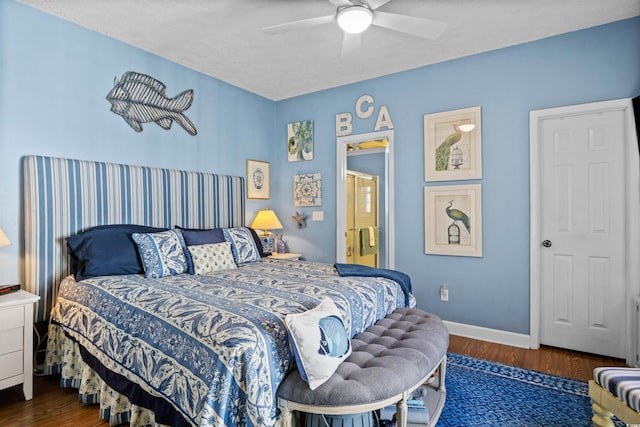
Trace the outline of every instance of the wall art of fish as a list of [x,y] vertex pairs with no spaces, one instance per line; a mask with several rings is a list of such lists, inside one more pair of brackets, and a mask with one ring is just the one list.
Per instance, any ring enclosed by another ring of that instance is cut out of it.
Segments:
[[174,120],[191,135],[196,135],[197,131],[194,124],[182,113],[191,106],[194,94],[192,89],[187,90],[172,98],[168,98],[165,92],[166,86],[161,82],[145,74],[130,71],[123,74],[121,79],[115,79],[113,89],[107,94],[106,98],[111,104],[111,111],[121,116],[137,133],[143,130],[142,123],[154,122],[164,129],[169,130]]
[[318,322],[321,338],[320,347],[317,352],[322,355],[327,355],[331,357],[341,357],[349,351],[350,347],[350,342],[345,329],[344,325],[339,317],[331,315],[321,318]]

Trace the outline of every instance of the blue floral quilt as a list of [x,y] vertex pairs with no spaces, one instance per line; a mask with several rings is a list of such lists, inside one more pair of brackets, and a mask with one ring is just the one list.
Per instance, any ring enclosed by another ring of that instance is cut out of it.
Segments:
[[[405,307],[405,295],[399,284],[391,280],[377,277],[339,277],[332,265],[305,262],[264,259],[259,262],[245,264],[236,269],[198,276],[183,274],[158,278],[146,278],[141,275],[108,276],[93,278],[78,282],[69,277],[61,283],[52,319],[108,369],[139,385],[148,393],[162,397],[181,413],[186,420],[196,426],[274,426],[277,418],[276,390],[294,361],[284,320],[286,314],[302,312],[315,307],[326,297],[330,297],[339,309],[352,336],[362,331],[397,308]],[[413,295],[409,304],[416,305]]]

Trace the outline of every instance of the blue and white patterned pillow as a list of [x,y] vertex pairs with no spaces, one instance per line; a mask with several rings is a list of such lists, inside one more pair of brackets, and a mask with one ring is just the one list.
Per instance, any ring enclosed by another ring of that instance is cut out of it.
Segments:
[[260,253],[250,230],[245,227],[237,227],[235,228],[227,228],[223,229],[224,235],[226,240],[231,243],[231,247],[234,258],[237,265],[253,262],[260,261],[261,258]]
[[162,232],[154,233],[133,233],[132,238],[137,245],[138,249],[145,271],[145,277],[156,278],[183,273],[187,271],[187,260],[185,254],[185,250],[186,246],[182,234],[174,229]]
[[285,317],[285,322],[290,334],[296,362],[301,378],[308,383],[311,390],[317,388],[329,379],[337,369],[340,364],[351,354],[351,342],[338,308],[330,298],[326,298],[315,308],[302,313],[290,314]]
[[233,256],[231,249],[231,244],[228,242],[220,242],[222,243],[205,244],[188,246],[193,262],[194,274],[199,275],[206,274],[212,272],[237,268]]

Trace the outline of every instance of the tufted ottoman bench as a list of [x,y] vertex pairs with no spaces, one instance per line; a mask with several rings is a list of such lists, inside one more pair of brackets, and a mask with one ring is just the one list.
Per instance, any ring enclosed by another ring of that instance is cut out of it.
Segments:
[[277,392],[282,427],[290,427],[292,410],[309,413],[328,415],[345,415],[373,411],[397,402],[397,427],[407,427],[407,406],[406,401],[413,391],[422,385],[428,383],[427,399],[434,403],[429,409],[431,426],[437,422],[445,400],[445,375],[446,353],[449,341],[448,332],[441,319],[436,316],[417,309],[403,308],[395,311],[352,339],[352,353],[338,368],[328,381],[312,391],[301,378],[297,370],[292,370],[285,378]]

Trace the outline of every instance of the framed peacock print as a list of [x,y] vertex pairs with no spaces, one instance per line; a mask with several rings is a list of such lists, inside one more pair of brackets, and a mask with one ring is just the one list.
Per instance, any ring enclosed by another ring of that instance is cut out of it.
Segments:
[[425,181],[440,181],[482,179],[481,110],[479,106],[424,115],[424,144],[425,166]]
[[482,257],[482,195],[481,184],[471,184],[469,185],[457,185],[427,186],[424,191],[425,205],[425,253],[430,254],[477,257]]

